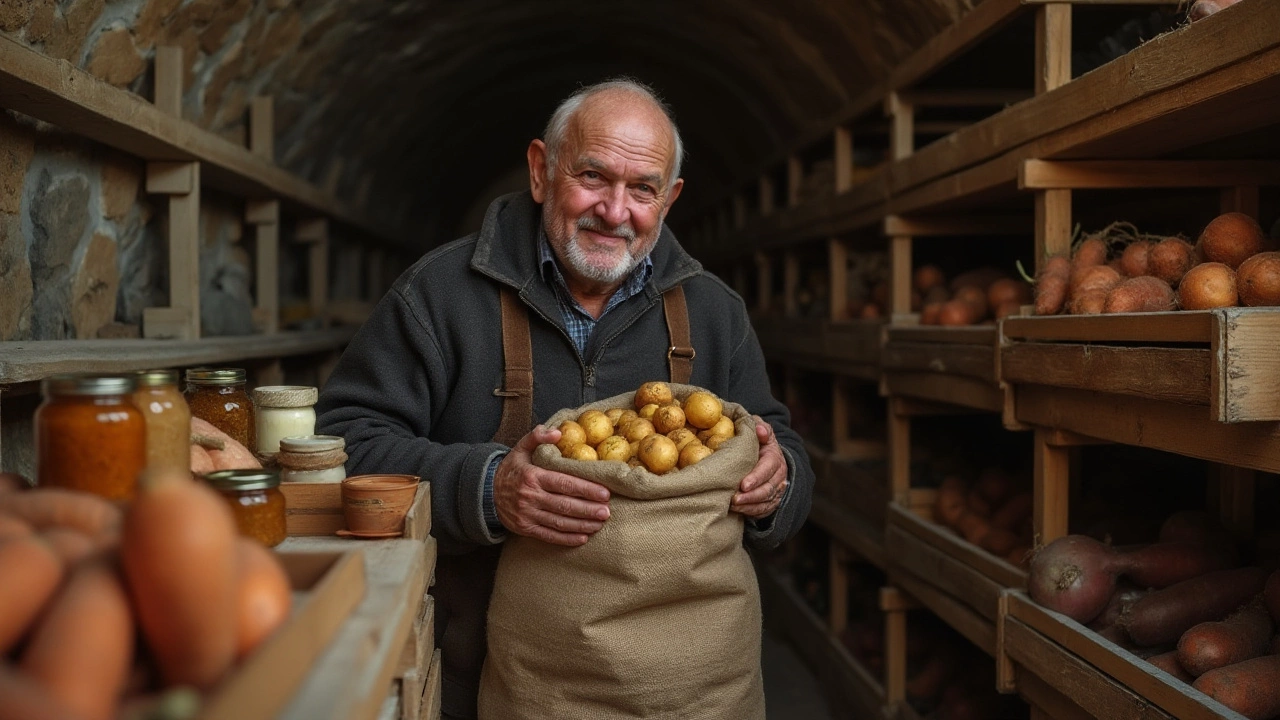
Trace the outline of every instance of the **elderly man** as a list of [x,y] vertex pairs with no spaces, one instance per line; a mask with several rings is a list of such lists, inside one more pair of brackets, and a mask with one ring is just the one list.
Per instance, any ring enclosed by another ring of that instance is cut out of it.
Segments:
[[557,442],[560,431],[533,425],[554,412],[635,389],[645,381],[671,379],[704,387],[760,416],[758,464],[742,482],[729,509],[746,517],[746,543],[758,547],[773,547],[797,532],[809,510],[813,477],[800,438],[789,428],[787,411],[770,393],[763,357],[741,298],[687,255],[663,222],[681,189],[682,141],[666,107],[643,85],[622,79],[580,89],[558,107],[541,139],[527,148],[531,190],[498,198],[489,207],[481,231],[430,252],[409,269],[383,298],[341,359],[321,396],[319,431],[346,437],[349,473],[412,473],[432,482],[433,528],[441,553],[437,568],[437,640],[443,652],[445,717],[474,718],[477,686],[485,651],[484,620],[499,545],[509,532],[567,546],[585,544],[609,519],[609,492],[603,486],[531,465],[531,453],[539,444]]

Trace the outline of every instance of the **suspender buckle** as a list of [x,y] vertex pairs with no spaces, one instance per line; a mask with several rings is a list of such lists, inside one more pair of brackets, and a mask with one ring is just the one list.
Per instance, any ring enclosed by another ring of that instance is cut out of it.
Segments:
[[680,347],[672,346],[668,348],[667,358],[670,363],[673,357],[692,361],[696,356],[696,352],[694,348],[690,347]]

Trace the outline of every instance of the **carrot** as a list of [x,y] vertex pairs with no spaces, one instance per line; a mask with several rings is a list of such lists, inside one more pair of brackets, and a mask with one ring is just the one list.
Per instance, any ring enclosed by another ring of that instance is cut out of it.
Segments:
[[1265,654],[1269,648],[1272,629],[1271,620],[1259,597],[1222,621],[1202,623],[1193,627],[1183,634],[1178,643],[1177,650],[1179,662],[1190,674],[1197,677],[1208,671],[1247,660]]
[[1231,709],[1253,720],[1263,720],[1280,715],[1280,655],[1267,655],[1207,672],[1196,680],[1192,686]]
[[1122,621],[1131,638],[1140,645],[1151,646],[1175,642],[1186,631],[1197,624],[1221,618],[1261,591],[1265,583],[1267,573],[1259,568],[1240,568],[1209,573],[1150,593],[1134,604]]
[[956,528],[961,517],[966,511],[966,489],[964,481],[957,477],[951,476],[945,478],[939,487],[935,503],[935,519],[946,527]]
[[21,518],[38,531],[53,527],[64,527],[77,529],[93,537],[106,537],[118,532],[121,521],[121,511],[109,501],[92,494],[56,488],[39,488],[25,492],[0,494],[0,514],[7,514]]
[[1189,684],[1195,681],[1195,677],[1186,671],[1178,661],[1178,651],[1175,650],[1156,655],[1146,659],[1149,663],[1179,680]]
[[1015,495],[1003,504],[999,508],[991,517],[991,522],[993,526],[1010,530],[1016,530],[1021,523],[1030,517],[1034,502],[1032,493],[1024,491]]
[[1108,293],[1103,311],[1105,313],[1123,313],[1168,311],[1176,308],[1176,301],[1172,287],[1163,280],[1149,276],[1142,276],[1122,281]]
[[1107,262],[1108,248],[1105,242],[1100,237],[1088,237],[1076,246],[1072,260],[1073,275],[1089,267],[1096,266],[1102,266]]
[[1048,258],[1035,282],[1035,314],[1040,315],[1050,315],[1059,314],[1063,309],[1066,303],[1071,267],[1070,262],[1066,257],[1059,255]]
[[0,664],[0,709],[5,720],[82,720],[81,716],[71,711],[50,694],[47,690],[7,664]]
[[103,560],[84,564],[76,569],[37,627],[21,658],[21,670],[34,681],[44,687],[70,709],[88,720],[108,720],[113,717],[130,672],[135,631],[128,596],[114,567]]
[[64,568],[53,548],[42,539],[35,536],[27,536],[0,542],[0,610],[0,656],[6,654],[27,632],[31,624],[54,595],[64,574]]
[[162,676],[168,684],[189,684],[203,690],[212,687],[233,663],[237,636],[236,625],[237,556],[235,551],[236,525],[230,509],[217,493],[203,483],[192,482],[185,472],[166,472],[144,478],[139,494],[127,514],[120,555],[143,635],[157,661]]

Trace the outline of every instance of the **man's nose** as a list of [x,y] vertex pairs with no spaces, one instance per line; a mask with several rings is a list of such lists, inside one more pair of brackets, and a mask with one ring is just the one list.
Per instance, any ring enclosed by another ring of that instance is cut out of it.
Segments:
[[611,228],[615,228],[627,222],[629,213],[627,208],[625,187],[618,185],[613,185],[597,207],[597,213]]

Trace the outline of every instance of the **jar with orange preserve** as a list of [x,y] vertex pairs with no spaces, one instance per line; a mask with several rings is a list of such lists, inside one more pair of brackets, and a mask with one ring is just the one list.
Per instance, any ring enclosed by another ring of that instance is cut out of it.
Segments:
[[42,384],[44,399],[35,415],[36,473],[38,486],[65,488],[90,492],[112,500],[127,501],[134,497],[139,476],[146,464],[146,423],[142,414],[132,403],[131,396],[137,387],[135,377],[60,375],[48,378]]
[[202,419],[228,435],[251,452],[256,448],[256,430],[253,402],[246,390],[246,374],[244,369],[213,369],[202,368],[186,370],[187,387],[184,394],[193,417]]
[[206,482],[220,493],[228,503],[233,511],[241,535],[256,539],[269,547],[277,545],[287,538],[285,497],[279,488],[279,476],[276,472],[258,469],[248,470],[219,470],[203,476]]
[[178,374],[173,370],[150,370],[137,373],[137,389],[133,395],[133,403],[143,414],[146,424],[147,448],[147,469],[152,470],[165,468],[183,470],[190,468],[191,446],[190,411],[186,401],[177,386]]

